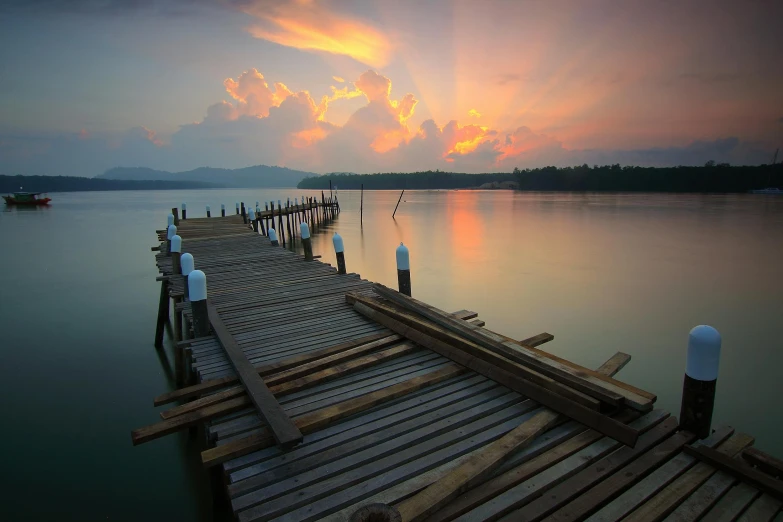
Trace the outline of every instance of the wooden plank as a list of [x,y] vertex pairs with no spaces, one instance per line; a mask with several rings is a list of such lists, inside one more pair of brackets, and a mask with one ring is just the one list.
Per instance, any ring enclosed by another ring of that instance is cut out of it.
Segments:
[[737,519],[740,515],[759,495],[758,490],[747,484],[739,483],[724,495],[704,516],[701,520],[703,522],[731,522]]
[[590,372],[577,372],[572,368],[518,344],[510,342],[485,329],[475,327],[467,323],[454,321],[445,312],[380,285],[376,284],[372,288],[384,297],[405,308],[421,315],[445,328],[455,332],[480,345],[528,366],[552,378],[557,379],[582,392],[600,399],[605,402],[611,402],[615,396],[622,396],[627,405],[641,411],[650,411],[653,401],[627,389],[616,385],[608,378],[597,378]]
[[[431,322],[421,319],[406,311],[391,307],[374,299],[368,299],[361,296],[354,296],[354,309],[373,320],[388,327],[384,322],[387,318],[411,328],[490,363],[502,369],[524,378],[560,395],[597,411],[601,409],[601,402],[558,382],[553,379],[497,354],[448,331]],[[376,313],[368,315],[367,309],[357,306],[357,303],[384,315],[380,316]],[[621,399],[611,404],[615,406],[620,405]]]
[[783,481],[777,480],[762,472],[742,462],[731,457],[709,448],[693,446],[686,446],[684,449],[685,452],[712,466],[735,476],[744,482],[749,484],[763,492],[768,494],[779,500],[783,500]]
[[597,372],[612,375],[618,372],[630,362],[631,356],[622,352],[618,352],[597,369]]
[[768,522],[772,520],[780,510],[783,503],[770,495],[764,494],[751,504],[749,508],[737,519],[737,522]]
[[424,519],[428,515],[442,507],[462,492],[480,483],[498,467],[508,455],[528,445],[537,437],[550,428],[558,421],[559,415],[555,412],[545,409],[498,440],[483,448],[482,451],[469,459],[451,473],[413,497],[402,502],[397,508],[404,521],[417,522]]
[[[404,521],[414,521],[421,520],[439,510],[460,494],[483,482],[513,454],[527,446],[541,434],[559,422],[563,422],[566,418],[551,410],[544,409],[531,419],[522,424],[495,442],[483,448],[439,480],[414,496],[402,502],[397,508]],[[619,371],[625,364],[611,364],[612,359],[602,366],[604,374],[612,375]]]
[[[298,418],[295,421],[299,429],[305,433],[313,432],[338,420],[381,404],[433,384],[456,376],[464,372],[464,368],[451,364],[441,369],[359,397],[345,401]],[[202,463],[207,467],[216,465],[229,460],[266,447],[271,444],[271,437],[265,429],[261,433],[202,452]]]
[[[680,476],[660,492],[631,513],[624,521],[639,521],[660,520],[669,514],[694,491],[716,472],[716,468],[701,462]],[[743,433],[732,437],[728,442],[721,445],[720,451],[732,457],[752,443],[753,438]]]
[[217,338],[225,350],[246,391],[249,398],[261,416],[267,423],[277,443],[283,447],[290,447],[300,443],[303,437],[302,433],[286,414],[255,369],[245,356],[222,321],[216,308],[208,300],[207,307],[209,320]]
[[[299,366],[358,347],[362,347],[370,349],[384,347],[392,343],[397,342],[403,338],[395,334],[390,335],[381,333],[365,336],[359,339],[344,342],[328,348],[290,357],[283,360],[257,367],[258,374],[263,377],[270,374]],[[168,403],[203,395],[239,383],[238,377],[226,377],[226,378],[204,381],[195,385],[162,394],[154,399],[154,406],[160,406]]]
[[756,467],[763,472],[775,477],[783,477],[783,460],[776,458],[769,454],[755,448],[748,448],[743,452],[742,457],[751,465]]
[[446,357],[504,385],[544,405],[549,408],[578,421],[629,446],[634,446],[639,435],[637,431],[605,415],[598,413],[562,396],[555,394],[544,388],[499,368],[498,367],[409,327],[374,310],[358,302],[353,307],[364,315],[374,318],[388,328]]
[[[620,520],[660,491],[674,480],[696,464],[696,459],[681,453],[663,465],[641,481],[588,518],[588,522],[612,522]],[[725,426],[718,429],[706,439],[696,442],[712,447],[722,443],[734,433],[733,428]]]

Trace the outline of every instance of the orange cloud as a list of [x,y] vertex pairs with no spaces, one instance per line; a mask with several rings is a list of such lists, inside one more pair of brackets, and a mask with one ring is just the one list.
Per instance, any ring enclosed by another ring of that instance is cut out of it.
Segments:
[[270,89],[263,75],[254,68],[242,73],[237,80],[229,78],[223,82],[229,95],[239,102],[237,108],[241,114],[262,117],[268,116],[270,107],[278,106],[288,97],[294,94],[283,83],[274,83],[275,90]]
[[318,0],[301,0],[272,3],[259,0],[249,0],[240,4],[238,9],[260,21],[247,29],[254,37],[271,41],[286,46],[309,51],[319,51],[349,56],[360,62],[381,68],[388,63],[392,45],[383,33],[371,25],[351,16],[337,12]]
[[479,118],[481,117],[481,113],[480,113],[475,109],[470,109],[468,113],[469,118],[470,117],[474,117]]
[[339,83],[343,83],[346,81],[341,77],[337,76],[333,76],[334,81],[338,82]]

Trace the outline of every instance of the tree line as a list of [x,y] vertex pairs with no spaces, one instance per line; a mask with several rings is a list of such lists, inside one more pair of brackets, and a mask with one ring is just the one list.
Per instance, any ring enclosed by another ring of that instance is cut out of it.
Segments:
[[303,179],[298,185],[298,189],[329,189],[329,182],[341,189],[359,189],[362,185],[369,190],[396,189],[447,189],[476,188],[483,184],[492,182],[515,181],[519,183],[519,189],[529,191],[605,191],[628,192],[741,192],[768,187],[783,187],[783,163],[755,166],[734,166],[710,161],[703,166],[649,167],[610,165],[592,167],[585,165],[561,168],[551,166],[532,169],[515,169],[510,173],[466,174],[434,171],[407,173],[349,174],[331,174]]

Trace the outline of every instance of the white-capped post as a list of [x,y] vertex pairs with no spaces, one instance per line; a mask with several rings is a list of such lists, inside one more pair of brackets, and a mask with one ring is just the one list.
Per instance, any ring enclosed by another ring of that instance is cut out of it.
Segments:
[[182,214],[182,219],[185,220],[186,218],[186,204],[184,203],[183,202],[181,206]]
[[171,239],[172,273],[177,274],[181,272],[180,263],[181,254],[182,246],[182,240],[181,236],[175,234]]
[[206,214],[208,218],[211,218],[211,210],[210,205],[206,205]]
[[346,267],[344,253],[344,246],[342,237],[337,233],[335,232],[333,236],[333,242],[337,260],[338,274],[346,274]]
[[272,246],[279,246],[279,242],[278,239],[277,234],[274,228],[269,228],[268,231],[268,236],[270,240]]
[[399,292],[411,297],[411,277],[410,272],[409,249],[401,242],[400,245],[396,250],[396,255],[398,278],[398,288]]
[[210,331],[210,323],[208,318],[207,303],[207,284],[206,277],[203,271],[197,270],[193,270],[188,277],[188,289],[191,306],[193,330],[195,338],[208,336]]
[[167,255],[171,257],[171,241],[173,237],[177,234],[177,226],[173,224],[168,226],[167,231]]
[[258,233],[258,223],[256,219],[256,215],[254,210],[252,209],[254,208],[249,208],[249,219],[251,223],[251,225],[255,233]]
[[237,202],[236,205],[236,215],[239,215],[240,213],[240,203]]
[[181,273],[183,277],[183,288],[185,300],[189,298],[188,277],[190,273],[194,270],[194,259],[191,253],[185,253],[181,255],[180,261],[180,265]]
[[697,435],[700,440],[710,435],[719,365],[721,346],[721,336],[715,328],[705,325],[700,325],[691,330],[689,336],[680,417],[680,427]]
[[221,217],[225,217],[226,213],[225,212],[225,204],[221,204]]
[[300,227],[301,237],[304,250],[305,257],[305,261],[312,261],[313,259],[312,241],[310,236],[309,225],[305,222],[301,222]]
[[174,217],[173,213],[170,213],[167,217],[167,227],[173,225],[174,225]]

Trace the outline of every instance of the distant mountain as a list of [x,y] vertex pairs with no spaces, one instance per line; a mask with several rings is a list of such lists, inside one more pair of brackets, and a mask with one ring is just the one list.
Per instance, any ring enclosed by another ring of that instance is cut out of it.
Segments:
[[203,167],[188,171],[175,173],[139,167],[135,168],[121,167],[113,168],[95,178],[123,180],[189,181],[212,183],[223,187],[236,188],[296,187],[301,180],[317,174],[274,166],[258,165],[239,169],[226,169]]

